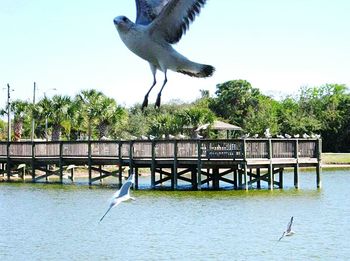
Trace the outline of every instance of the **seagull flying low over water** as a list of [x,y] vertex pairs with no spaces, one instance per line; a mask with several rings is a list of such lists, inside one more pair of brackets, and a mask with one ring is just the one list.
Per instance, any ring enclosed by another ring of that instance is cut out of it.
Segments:
[[110,205],[108,209],[105,213],[100,220],[100,223],[111,209],[121,203],[121,202],[129,200],[129,199],[134,200],[136,199],[130,196],[130,189],[131,187],[134,183],[135,178],[135,174],[133,173],[117,192],[112,197]]
[[279,239],[279,241],[285,236],[292,236],[295,232],[291,230],[293,229],[291,229],[293,222],[293,216],[292,216],[289,223],[288,223],[286,231],[284,231],[282,235]]
[[124,16],[119,16],[114,19],[114,23],[121,39],[128,49],[143,59],[148,61],[153,75],[153,83],[149,90],[146,94],[142,105],[142,109],[148,106],[148,95],[156,84],[156,73],[158,69],[164,73],[164,81],[156,100],[155,107],[160,107],[162,91],[167,82],[167,70],[170,70],[191,76],[202,78],[212,76],[215,70],[214,66],[192,62],[174,49],[171,45],[177,43],[189,28],[190,23],[194,21],[195,17],[199,14],[201,9],[205,4],[207,0],[136,0],[137,17],[134,23]]

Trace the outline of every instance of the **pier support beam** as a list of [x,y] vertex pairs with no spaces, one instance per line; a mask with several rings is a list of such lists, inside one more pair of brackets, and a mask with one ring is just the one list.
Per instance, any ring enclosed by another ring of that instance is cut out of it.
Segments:
[[201,153],[202,155],[201,143],[199,140],[197,143],[197,174],[197,189],[200,190],[201,190],[202,180],[201,178],[202,174],[202,170]]
[[273,167],[272,163],[269,164],[268,173],[269,173],[268,186],[269,190],[273,190],[274,188],[274,174]]
[[294,186],[297,190],[299,187],[299,165],[298,162],[294,168]]
[[257,177],[257,189],[261,189],[261,175],[260,168],[258,168],[256,169]]
[[247,170],[248,172],[247,168],[247,164],[245,161],[243,170],[244,172],[244,188],[242,189],[248,190],[248,177]]
[[155,189],[155,173],[156,169],[155,154],[155,143],[156,142],[152,141],[152,149],[151,154],[152,154],[151,171],[151,189]]
[[233,172],[233,179],[234,185],[234,189],[238,189],[238,173],[237,175],[238,170],[236,168]]
[[137,167],[135,167],[135,180],[134,189],[137,190],[139,189],[139,168]]
[[321,166],[320,162],[319,162],[316,167],[316,181],[317,187],[319,190],[322,186],[321,177]]
[[219,190],[219,170],[218,168],[214,168],[212,171],[213,187],[215,190]]
[[282,189],[283,187],[283,168],[280,168],[279,173],[279,188]]

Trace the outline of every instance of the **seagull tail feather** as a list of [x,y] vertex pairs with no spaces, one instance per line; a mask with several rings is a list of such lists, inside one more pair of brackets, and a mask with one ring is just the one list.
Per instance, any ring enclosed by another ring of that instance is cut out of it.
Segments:
[[204,78],[212,76],[215,71],[215,69],[213,66],[209,65],[194,63],[192,63],[190,68],[182,68],[176,71],[193,77]]

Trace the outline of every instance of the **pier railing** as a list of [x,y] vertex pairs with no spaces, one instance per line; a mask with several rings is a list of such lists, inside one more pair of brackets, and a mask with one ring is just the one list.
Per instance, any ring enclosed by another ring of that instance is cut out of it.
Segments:
[[301,158],[319,158],[321,153],[321,140],[315,139],[234,139],[230,140],[148,140],[118,141],[75,141],[39,142],[0,142],[0,158],[57,158],[61,157],[78,158],[111,158],[128,159],[131,157],[134,159],[147,159],[156,158],[160,159],[179,158],[185,158],[189,159],[193,158],[235,160],[243,159]]

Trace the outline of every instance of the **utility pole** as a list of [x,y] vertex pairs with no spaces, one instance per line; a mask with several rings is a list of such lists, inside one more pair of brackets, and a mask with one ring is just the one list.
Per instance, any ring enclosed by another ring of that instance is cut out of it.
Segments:
[[[31,140],[32,141],[34,140],[35,130],[35,124],[34,113],[32,113],[32,125]],[[36,88],[36,82],[34,82],[33,97],[33,109],[34,111],[35,104]]]
[[7,114],[8,118],[7,135],[7,141],[10,142],[11,140],[11,125],[10,108],[10,86],[11,85],[7,84],[8,93],[7,98]]

